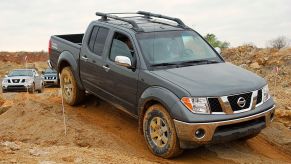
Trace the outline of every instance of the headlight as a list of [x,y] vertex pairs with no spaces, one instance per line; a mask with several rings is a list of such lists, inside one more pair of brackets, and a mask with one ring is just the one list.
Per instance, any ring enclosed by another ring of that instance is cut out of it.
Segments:
[[192,112],[194,113],[205,114],[209,114],[210,112],[208,104],[207,98],[188,97],[183,97],[181,100],[184,105]]
[[2,83],[8,83],[8,79],[3,79]]
[[265,86],[264,86],[262,90],[262,94],[263,102],[266,102],[270,97],[270,95],[268,85],[267,85]]

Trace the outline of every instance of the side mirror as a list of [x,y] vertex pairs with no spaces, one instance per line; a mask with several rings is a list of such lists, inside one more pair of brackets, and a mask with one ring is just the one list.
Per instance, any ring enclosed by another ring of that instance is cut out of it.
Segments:
[[218,47],[213,48],[215,49],[217,53],[221,54],[221,49]]
[[116,56],[115,58],[115,62],[116,64],[127,68],[131,68],[132,66],[130,58],[125,56]]
[[3,76],[6,78],[9,76],[7,75]]

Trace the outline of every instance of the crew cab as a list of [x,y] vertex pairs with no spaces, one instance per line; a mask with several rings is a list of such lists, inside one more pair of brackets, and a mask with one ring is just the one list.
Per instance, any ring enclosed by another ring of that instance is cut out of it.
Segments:
[[[76,105],[82,102],[86,93],[95,95],[108,102],[137,119],[139,123],[139,130],[144,137],[149,149],[153,154],[165,158],[169,158],[179,155],[183,149],[192,148],[202,145],[220,142],[225,142],[242,138],[246,139],[254,136],[271,123],[274,117],[275,105],[273,100],[269,93],[268,86],[264,79],[253,73],[230,63],[225,62],[223,58],[199,33],[185,25],[180,19],[143,11],[133,13],[95,13],[102,19],[92,21],[84,34],[56,35],[52,36],[49,42],[49,65],[60,74],[60,82],[65,101],[71,105]],[[122,18],[121,14],[128,14]]]
[[10,91],[27,91],[31,93],[33,93],[37,90],[40,94],[43,90],[44,86],[43,80],[41,76],[39,76],[38,72],[34,69],[14,69],[7,75],[5,75],[5,77],[2,81],[2,92],[4,93]]

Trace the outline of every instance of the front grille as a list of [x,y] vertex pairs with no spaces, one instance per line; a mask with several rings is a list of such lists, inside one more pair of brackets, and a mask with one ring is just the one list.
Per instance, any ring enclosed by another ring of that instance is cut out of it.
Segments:
[[209,105],[211,110],[211,112],[223,112],[223,111],[219,102],[218,98],[208,98]]
[[12,79],[12,82],[15,83],[19,83],[20,81],[20,79]]
[[[249,107],[250,107],[252,95],[252,92],[248,92],[250,93],[239,94],[239,95],[228,96],[227,98],[229,102],[229,104],[230,104],[233,111],[237,111],[241,110],[246,109]],[[238,104],[238,99],[241,98],[241,97],[245,99],[246,102],[244,106],[242,107],[241,108]]]
[[53,80],[57,78],[52,76],[50,77],[45,77],[46,80]]
[[[228,96],[216,97],[212,97],[208,98],[208,102],[210,110],[213,114],[220,114],[224,113],[226,114],[237,113],[245,111],[251,109],[251,106],[254,105],[258,106],[258,105],[262,104],[263,100],[262,88],[258,90],[246,93]],[[250,104],[253,102],[253,98],[254,98],[256,99],[255,103],[257,104]],[[242,103],[245,99],[245,103],[243,107]],[[257,96],[253,97],[253,94]],[[225,110],[224,108],[225,106]]]
[[257,100],[257,104],[260,104],[262,101],[262,89],[261,89],[259,90],[258,91]]

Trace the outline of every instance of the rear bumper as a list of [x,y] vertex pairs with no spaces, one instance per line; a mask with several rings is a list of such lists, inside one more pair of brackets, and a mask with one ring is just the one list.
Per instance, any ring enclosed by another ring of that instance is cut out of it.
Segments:
[[[258,133],[264,128],[270,124],[274,117],[275,105],[272,106],[272,107],[263,112],[253,115],[241,118],[224,121],[213,122],[205,123],[188,123],[176,120],[174,122],[179,140],[181,141],[181,148],[187,148],[191,143],[196,145],[202,144],[222,142],[226,141],[233,140],[253,134]],[[200,129],[204,130],[205,134],[199,137],[195,137],[195,132]]]

